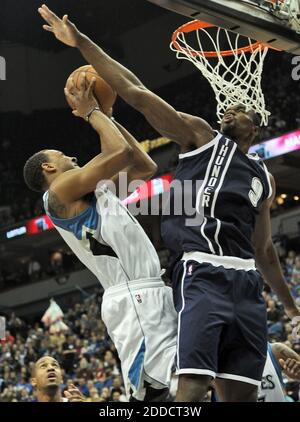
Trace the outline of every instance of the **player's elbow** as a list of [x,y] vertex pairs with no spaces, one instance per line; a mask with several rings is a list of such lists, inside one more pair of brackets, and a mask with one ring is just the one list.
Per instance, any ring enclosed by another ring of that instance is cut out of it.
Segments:
[[274,261],[274,253],[276,254],[274,245],[271,238],[264,242],[261,242],[258,244],[254,246],[255,256],[256,261],[261,264],[269,264],[269,263]]
[[124,145],[118,149],[118,151],[116,154],[120,159],[126,161],[130,161],[132,157],[133,153],[133,151],[132,147],[128,144],[126,145]]

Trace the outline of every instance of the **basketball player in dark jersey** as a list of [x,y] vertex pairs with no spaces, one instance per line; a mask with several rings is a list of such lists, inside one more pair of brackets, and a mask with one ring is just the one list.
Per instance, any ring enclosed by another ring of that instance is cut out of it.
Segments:
[[[179,383],[176,401],[201,401],[214,377],[224,401],[257,401],[257,388],[261,381],[267,350],[266,309],[261,293],[263,288],[262,274],[266,281],[281,300],[289,317],[299,316],[299,312],[286,285],[271,235],[270,207],[275,195],[275,185],[274,180],[259,157],[247,155],[247,151],[259,133],[259,123],[255,113],[241,105],[233,106],[225,112],[219,132],[213,130],[208,123],[199,117],[178,112],[162,99],[147,89],[133,73],[114,60],[75,27],[65,15],[61,20],[44,5],[38,10],[46,22],[44,29],[53,33],[58,40],[72,47],[78,48],[82,55],[128,104],[142,113],[148,121],[157,131],[181,145],[180,161],[175,176],[180,183],[190,180],[194,182],[191,194],[195,211],[195,221],[193,225],[187,223],[188,214],[176,215],[172,206],[182,202],[182,193],[171,189],[171,215],[163,217],[162,232],[166,245],[172,252],[172,279],[176,306],[179,313],[177,363]],[[201,187],[197,186],[197,181],[202,181]]]

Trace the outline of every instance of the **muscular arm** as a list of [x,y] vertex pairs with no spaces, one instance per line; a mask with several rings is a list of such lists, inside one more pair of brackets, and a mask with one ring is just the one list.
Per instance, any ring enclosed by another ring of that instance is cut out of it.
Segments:
[[300,363],[300,356],[293,350],[289,347],[283,343],[276,343],[272,344],[272,350],[275,356],[278,360],[281,359],[285,360],[289,358],[294,359]]
[[44,5],[39,9],[39,12],[49,25],[45,25],[44,29],[54,33],[55,37],[67,45],[78,48],[83,56],[96,70],[117,92],[126,102],[143,114],[148,121],[158,132],[176,142],[189,149],[193,149],[201,146],[213,139],[214,134],[208,123],[198,117],[181,114],[159,97],[145,87],[141,81],[129,70],[113,59],[87,37],[79,32],[75,26],[69,21],[66,14],[61,21],[53,12]]
[[270,208],[275,195],[276,188],[274,178],[271,176],[271,181],[273,192],[272,197],[263,204],[256,222],[255,232],[253,238],[253,244],[255,251],[255,256],[257,265],[267,283],[276,294],[281,301],[289,318],[292,318],[299,315],[299,312],[287,286],[284,277],[278,256],[272,240],[270,214]]
[[160,133],[184,146],[188,145],[198,147],[203,145],[213,139],[213,131],[206,121],[195,116],[185,115],[176,111],[176,110],[161,98],[146,88],[138,78],[129,70],[106,54],[102,49],[92,42],[89,38],[82,36],[78,45],[79,50],[87,61],[92,64],[97,71],[117,92],[128,104],[143,114],[150,124]]
[[157,170],[157,166],[151,158],[143,149],[140,144],[121,124],[114,120],[114,123],[126,140],[128,144],[132,149],[131,165],[126,168],[127,173],[128,183],[129,183],[133,180],[147,180],[155,174]]
[[112,179],[115,174],[119,172],[130,163],[132,149],[128,144],[122,134],[110,120],[109,118],[99,111],[95,111],[90,118],[91,124],[101,137],[102,153],[98,155],[83,167],[78,169],[70,170],[65,172],[56,179],[51,186],[51,191],[57,195],[64,204],[70,204],[80,199],[89,193],[94,191],[98,183],[104,179]]

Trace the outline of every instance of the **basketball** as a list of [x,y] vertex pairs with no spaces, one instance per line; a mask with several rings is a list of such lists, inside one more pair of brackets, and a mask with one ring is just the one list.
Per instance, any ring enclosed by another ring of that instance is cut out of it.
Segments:
[[[117,96],[116,92],[102,79],[91,65],[86,65],[76,69],[68,78],[66,83],[66,87],[69,88],[70,84],[70,79],[73,78],[74,85],[78,88],[79,86],[79,75],[83,72],[85,72],[87,81],[89,84],[93,77],[97,78],[96,79],[94,87],[94,95],[97,100],[100,107],[106,115],[110,109],[114,104]],[[72,104],[66,96],[67,101],[71,108],[74,108]]]

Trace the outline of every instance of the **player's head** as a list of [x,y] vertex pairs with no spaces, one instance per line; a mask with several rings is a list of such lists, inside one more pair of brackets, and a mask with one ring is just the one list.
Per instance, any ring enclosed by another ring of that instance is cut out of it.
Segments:
[[244,144],[249,144],[249,147],[259,137],[260,129],[260,120],[257,114],[252,110],[247,110],[245,106],[241,104],[236,104],[226,110],[222,119],[221,124],[221,132],[231,138],[238,143],[241,142]]
[[35,364],[33,368],[31,382],[32,386],[37,390],[35,391],[41,392],[50,396],[54,396],[60,389],[62,382],[62,375],[61,368],[57,360],[50,356],[44,356],[38,360]]
[[24,166],[23,173],[25,182],[32,191],[43,192],[47,190],[54,179],[62,173],[64,172],[78,167],[76,158],[67,156],[61,151],[47,149],[36,153],[27,160]]

